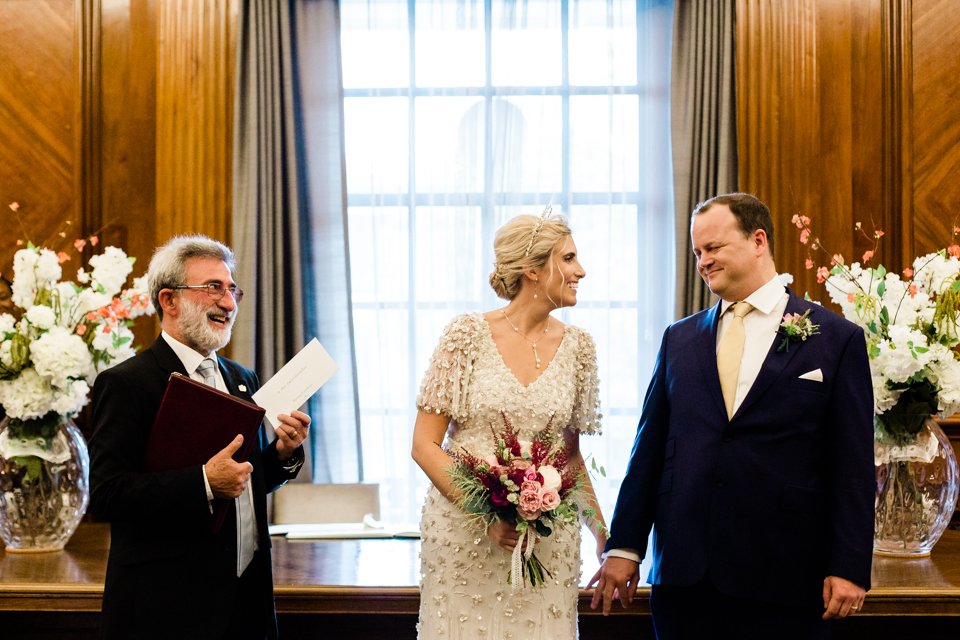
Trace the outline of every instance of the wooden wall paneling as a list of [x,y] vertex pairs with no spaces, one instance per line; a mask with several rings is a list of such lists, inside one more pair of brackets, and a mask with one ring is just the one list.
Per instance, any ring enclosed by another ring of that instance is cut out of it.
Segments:
[[[884,56],[899,59],[901,40],[891,36],[890,29],[900,24],[884,13],[884,2],[797,0],[737,0],[737,68],[740,189],[755,193],[769,204],[774,215],[778,269],[795,274],[794,290],[826,301],[824,287],[816,282],[815,274],[803,268],[807,249],[798,243],[797,231],[788,221],[796,211],[809,215],[828,252],[842,254],[847,262],[857,261],[873,243],[855,231],[854,224],[861,221],[868,232],[875,226],[886,231],[877,259],[900,269],[901,198],[888,189],[885,175],[897,175],[903,170],[901,157],[891,150],[902,142],[902,129],[890,127],[895,107],[903,106],[893,93],[904,76],[886,71]],[[830,255],[823,253],[814,256],[818,265],[827,263]]]
[[[75,39],[77,44],[76,63],[76,85],[78,90],[77,135],[79,142],[79,159],[75,172],[77,204],[80,214],[80,228],[76,230],[78,236],[87,237],[99,232],[102,222],[101,110],[101,78],[100,74],[101,64],[100,46],[101,30],[100,14],[101,10],[100,0],[77,0],[75,4],[76,12]],[[84,258],[88,258],[92,252],[88,249],[84,254]]]
[[155,132],[156,110],[156,53],[157,47],[156,2],[152,0],[95,0],[99,3],[100,37],[100,81],[98,86],[100,102],[100,154],[102,186],[98,225],[105,242],[119,246],[137,259],[133,274],[140,275],[145,271],[156,242],[156,153]]
[[[74,34],[76,14],[73,0],[36,0],[32,2],[0,2],[0,155],[0,229],[0,269],[8,277],[12,276],[12,259],[18,239],[29,239],[37,243],[52,239],[66,220],[79,224],[80,212],[76,190],[76,171],[79,165],[79,138],[76,128],[79,110],[76,71],[77,66]],[[21,205],[20,213],[25,227],[22,232],[7,205],[15,201]]]
[[894,218],[885,222],[887,228],[896,230],[897,236],[891,237],[886,247],[893,257],[888,265],[899,272],[911,264],[914,257],[913,186],[913,156],[912,152],[913,134],[913,109],[912,86],[913,81],[911,0],[889,0],[882,3],[883,46],[882,67],[885,79],[883,125],[884,148],[883,157],[885,162],[883,178],[886,210]]
[[[105,243],[119,246],[136,259],[133,276],[144,275],[157,242],[156,191],[156,103],[158,34],[157,29],[157,0],[84,0],[97,3],[96,18],[99,23],[98,97],[99,117],[95,124],[99,129],[98,159],[101,169],[101,194],[96,227]],[[150,344],[158,333],[155,316],[139,318],[134,327],[135,343],[142,347]]]
[[912,26],[913,80],[912,84],[913,172],[912,179],[914,232],[912,254],[921,255],[951,244],[951,224],[960,224],[960,85],[958,74],[960,70],[960,17],[955,0],[912,0]]
[[199,3],[188,0],[159,0],[159,30],[156,133],[157,153],[157,235],[160,242],[177,233],[203,233],[230,243],[231,173],[236,20],[238,12],[238,0],[215,0]]
[[[860,65],[869,64],[862,57],[864,45],[856,36],[864,23],[856,9],[848,2],[815,2],[815,37],[817,44],[815,64],[817,71],[819,129],[817,133],[817,156],[803,159],[815,168],[816,176],[807,187],[818,190],[819,209],[810,213],[828,253],[840,253],[849,264],[858,253],[856,243],[854,204],[855,182],[867,180],[863,166],[854,166],[855,158],[862,158],[861,152],[854,153],[854,144],[863,144],[865,136],[857,136],[872,114],[870,110],[854,113],[854,83],[860,80]],[[824,292],[817,299],[828,299],[823,286],[813,285],[816,291]],[[824,253],[817,260],[818,264],[827,264],[830,256]],[[879,95],[875,92],[871,97],[874,102],[879,102]],[[797,243],[795,230],[789,230],[794,237],[793,242]],[[798,149],[787,149],[791,153],[797,153]]]
[[816,3],[812,0],[793,0],[781,3],[772,3],[759,0],[738,0],[736,26],[736,68],[738,135],[738,156],[740,189],[755,194],[770,206],[775,222],[775,255],[779,271],[790,271],[795,277],[795,289],[799,292],[809,291],[816,297],[817,285],[802,268],[805,249],[799,245],[796,231],[788,222],[794,213],[801,212],[814,218],[819,228],[828,222],[822,214],[819,183],[820,129],[819,89],[817,59]]

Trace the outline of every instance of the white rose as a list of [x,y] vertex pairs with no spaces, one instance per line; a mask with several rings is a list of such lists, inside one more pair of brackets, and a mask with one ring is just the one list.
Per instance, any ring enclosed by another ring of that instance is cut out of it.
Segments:
[[36,305],[27,310],[25,315],[26,319],[37,328],[44,330],[50,329],[56,323],[56,314],[53,309],[45,305]]
[[543,483],[544,490],[554,490],[559,491],[562,483],[561,475],[556,468],[551,465],[543,465],[538,468],[538,472],[542,475],[544,480]]
[[80,337],[61,327],[55,327],[31,343],[31,356],[37,373],[48,378],[56,387],[67,388],[69,379],[85,379],[94,375],[93,359],[87,346]]
[[0,402],[9,417],[23,420],[42,417],[51,410],[53,399],[53,392],[49,381],[42,377],[32,368],[28,368],[21,371],[20,375],[11,380],[0,381]]
[[8,340],[0,342],[0,364],[7,368],[11,368],[13,366],[12,347],[12,341]]
[[37,281],[43,285],[49,285],[60,280],[62,271],[58,257],[56,253],[48,249],[40,249],[35,271]]
[[103,293],[112,296],[120,292],[121,288],[132,270],[132,262],[120,248],[110,246],[106,248],[103,254],[92,256],[89,262],[93,268],[91,276],[94,281],[103,287]]
[[90,387],[85,380],[70,381],[66,387],[62,389],[53,389],[53,395],[51,409],[62,415],[74,415],[79,412],[88,401],[89,397]]
[[9,314],[5,313],[0,315],[0,337],[4,334],[11,333],[13,332],[15,328],[16,322],[15,318]]
[[14,279],[12,283],[12,300],[18,306],[24,309],[28,309],[32,306],[36,293],[36,279],[35,268],[38,258],[37,251],[30,249],[23,249],[16,252],[14,259]]

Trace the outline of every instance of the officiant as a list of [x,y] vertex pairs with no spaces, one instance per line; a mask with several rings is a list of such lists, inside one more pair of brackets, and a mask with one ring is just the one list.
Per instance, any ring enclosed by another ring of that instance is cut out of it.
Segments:
[[[91,514],[111,523],[111,545],[105,581],[102,616],[104,638],[275,638],[277,634],[265,495],[296,476],[305,459],[302,444],[307,437],[311,418],[298,410],[280,415],[275,439],[269,443],[261,424],[247,461],[237,462],[231,457],[244,443],[240,433],[204,463],[166,471],[149,471],[145,465],[149,436],[170,376],[174,371],[248,401],[260,385],[256,373],[216,353],[227,344],[244,293],[234,280],[234,253],[224,244],[203,236],[178,236],[156,250],[148,270],[149,289],[161,324],[161,334],[149,349],[98,376],[93,391],[93,434],[91,438]],[[199,407],[195,430],[210,429],[215,418],[201,419]],[[216,504],[228,509],[219,529],[214,526]]]

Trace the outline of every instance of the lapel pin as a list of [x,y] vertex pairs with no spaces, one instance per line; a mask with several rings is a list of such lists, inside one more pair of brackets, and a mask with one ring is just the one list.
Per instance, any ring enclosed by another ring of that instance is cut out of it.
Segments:
[[241,392],[246,392],[247,390],[246,386],[242,384],[239,384],[238,386],[238,390]]

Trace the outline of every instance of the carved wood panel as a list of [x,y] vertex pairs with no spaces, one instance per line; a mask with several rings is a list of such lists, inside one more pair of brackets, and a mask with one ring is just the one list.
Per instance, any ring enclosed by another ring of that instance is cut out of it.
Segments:
[[[76,17],[74,0],[37,0],[33,2],[0,2],[0,157],[0,270],[9,279],[12,275],[12,259],[17,240],[32,240],[35,244],[53,238],[67,220],[80,227],[80,211],[75,195],[78,180],[79,156],[78,130],[80,111],[75,41]],[[19,202],[22,230],[8,205],[12,202]],[[70,228],[68,236],[76,233]]]
[[900,2],[824,2],[816,0],[737,0],[737,87],[740,187],[768,202],[774,215],[778,269],[795,275],[794,289],[801,294],[808,291],[814,299],[827,300],[826,292],[804,265],[807,248],[799,244],[796,230],[788,221],[798,211],[810,216],[827,252],[813,256],[816,264],[826,264],[831,254],[840,253],[847,262],[859,261],[864,251],[872,247],[872,241],[855,231],[855,223],[860,221],[867,230],[884,229],[877,259],[898,270],[903,263],[902,233],[904,225],[901,196],[893,186],[900,183],[905,161],[899,151],[902,138],[899,122],[892,117],[903,105],[902,93],[895,93],[903,76],[899,54],[902,48]]
[[201,3],[190,0],[163,0],[159,7],[159,43],[157,51],[157,102],[156,125],[157,157],[157,234],[161,242],[176,233],[203,233],[229,243],[231,201],[233,117],[236,21],[238,6],[235,0],[211,0]]
[[919,255],[951,244],[952,226],[960,223],[960,110],[960,55],[960,14],[957,3],[951,0],[912,0],[913,78],[912,146],[913,162],[913,211],[914,224],[913,253]]

